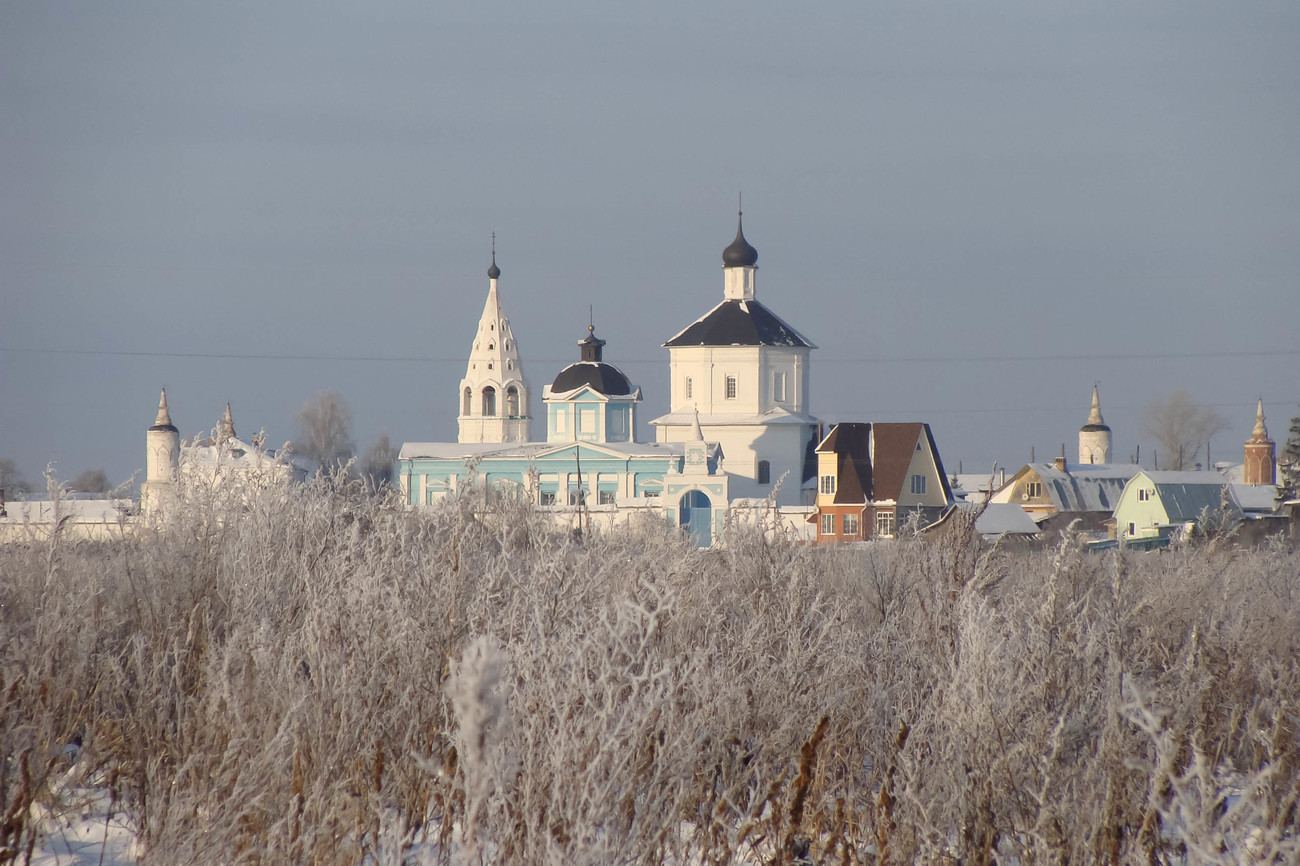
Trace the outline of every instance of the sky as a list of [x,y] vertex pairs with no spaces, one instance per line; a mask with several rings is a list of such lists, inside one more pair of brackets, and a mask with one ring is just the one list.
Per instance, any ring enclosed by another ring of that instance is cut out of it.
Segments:
[[977,472],[1075,452],[1096,382],[1118,462],[1152,446],[1140,429],[1143,407],[1182,388],[1231,422],[1212,442],[1213,459],[1239,459],[1261,396],[1276,441],[1300,409],[1300,4],[1287,0],[1233,4],[1179,0],[818,2],[285,3],[0,3],[0,453],[33,482],[50,462],[61,479],[101,467],[116,484],[144,466],[144,438],[163,386],[184,436],[211,430],[228,401],[242,437],[264,429],[271,444],[294,438],[298,408],[319,391],[337,391],[351,408],[359,451],[386,433],[394,442],[455,440],[456,393],[485,297],[493,231],[505,305],[541,415],[540,388],[576,356],[591,312],[607,358],[644,390],[642,422],[668,410],[668,352],[660,345],[722,299],[721,251],[734,237],[738,194],[744,192],[745,234],[759,252],[758,299],[814,341],[811,411],[825,420],[929,421],[948,471]]

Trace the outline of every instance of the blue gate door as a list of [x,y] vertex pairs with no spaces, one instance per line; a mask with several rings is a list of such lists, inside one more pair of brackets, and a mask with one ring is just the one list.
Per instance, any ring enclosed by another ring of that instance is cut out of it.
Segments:
[[712,509],[708,498],[701,490],[692,490],[682,498],[679,509],[679,525],[687,530],[694,544],[700,548],[711,546],[712,530]]

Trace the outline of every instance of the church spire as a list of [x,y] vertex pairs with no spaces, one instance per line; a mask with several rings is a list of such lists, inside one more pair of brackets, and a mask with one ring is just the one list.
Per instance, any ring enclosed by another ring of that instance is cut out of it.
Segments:
[[1262,398],[1260,398],[1257,407],[1257,411],[1255,423],[1252,433],[1251,441],[1268,441],[1268,433],[1265,424],[1265,418],[1262,405]]
[[1098,385],[1094,385],[1090,410],[1086,425],[1093,425],[1104,426],[1105,423],[1100,411]]
[[227,403],[224,414],[218,424],[218,432],[216,444],[219,446],[236,437],[230,403]]
[[528,409],[529,389],[523,377],[522,361],[499,295],[500,269],[495,260],[495,235],[493,233],[488,292],[473,342],[465,375],[459,385],[458,441],[465,443],[499,443],[528,441],[530,417]]

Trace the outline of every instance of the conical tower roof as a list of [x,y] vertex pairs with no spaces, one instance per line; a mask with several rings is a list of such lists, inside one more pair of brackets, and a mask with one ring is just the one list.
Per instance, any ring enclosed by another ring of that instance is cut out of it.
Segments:
[[1099,404],[1099,396],[1098,387],[1094,385],[1090,410],[1087,421],[1081,430],[1085,432],[1100,431],[1110,432],[1110,428],[1104,423]]
[[1265,424],[1265,418],[1262,405],[1262,398],[1258,401],[1256,418],[1250,441],[1253,442],[1266,442],[1270,441]]
[[162,389],[161,393],[157,416],[153,426],[149,427],[149,431],[178,432],[177,428],[173,425],[169,412],[165,389]]

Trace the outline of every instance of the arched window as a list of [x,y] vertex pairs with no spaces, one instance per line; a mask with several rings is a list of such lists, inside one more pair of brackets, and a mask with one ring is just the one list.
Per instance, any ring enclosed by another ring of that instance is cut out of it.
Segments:
[[770,478],[771,472],[769,460],[759,460],[757,464],[757,483],[766,485],[770,483]]
[[482,415],[487,416],[496,416],[496,390],[489,385],[482,392]]
[[463,397],[462,415],[467,416],[471,415],[472,407],[472,390],[468,386],[464,388]]
[[521,414],[520,409],[519,390],[513,385],[507,388],[506,395],[506,414],[510,417],[517,417]]

